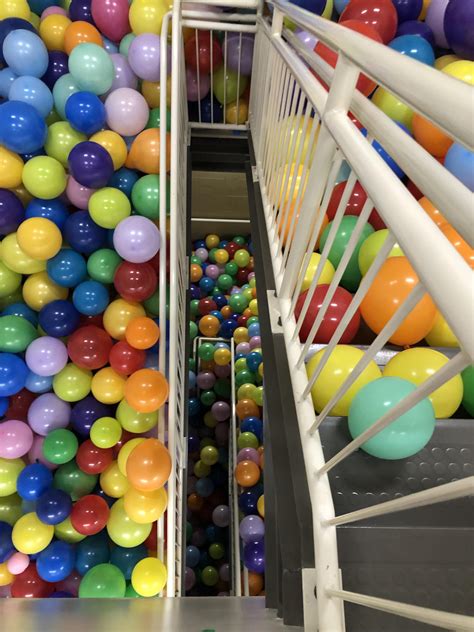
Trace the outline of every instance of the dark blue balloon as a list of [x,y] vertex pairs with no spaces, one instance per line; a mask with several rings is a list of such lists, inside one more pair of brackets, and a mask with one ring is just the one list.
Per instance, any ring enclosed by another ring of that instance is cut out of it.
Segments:
[[246,515],[257,514],[257,503],[260,496],[256,491],[252,490],[244,490],[240,495],[238,501],[239,507],[242,512]]
[[46,141],[47,131],[47,127],[45,121],[34,107],[26,103],[19,101],[8,101],[0,106],[0,143],[12,151],[18,153],[22,154],[34,152],[42,147]]
[[193,245],[194,250],[196,250],[200,248],[206,248],[206,245],[205,240],[196,240]]
[[147,547],[143,544],[129,548],[118,546],[114,547],[111,553],[110,562],[119,568],[124,575],[126,580],[130,580],[134,566],[141,560],[148,556]]
[[7,18],[0,21],[0,65],[5,64],[5,60],[3,54],[3,44],[5,39],[10,32],[17,29],[22,29],[37,33],[36,29],[35,29],[31,23],[25,20],[20,18],[13,17],[11,18]]
[[0,397],[0,417],[3,417],[7,411],[9,406],[9,401],[8,397]]
[[423,7],[423,0],[392,0],[392,4],[394,5],[398,15],[398,24],[402,23],[409,20],[416,20],[419,16]]
[[125,167],[123,167],[114,173],[108,183],[108,186],[119,189],[126,195],[130,198],[133,187],[140,177],[140,175],[134,170],[129,169]]
[[43,580],[53,583],[59,582],[67,578],[74,569],[75,557],[75,550],[73,545],[57,539],[47,546],[44,550],[40,552],[36,563],[36,567],[38,574]]
[[109,302],[109,293],[105,285],[93,280],[81,282],[76,288],[73,293],[73,304],[80,313],[89,316],[94,316],[102,313],[106,308]]
[[62,76],[68,73],[68,55],[61,51],[49,51],[48,56],[48,66],[46,72],[41,78],[44,83],[52,90],[57,80]]
[[445,35],[450,47],[456,55],[465,60],[474,60],[474,3],[470,0],[451,0],[446,7],[444,18],[444,29]]
[[186,566],[193,568],[199,563],[200,557],[200,551],[196,546],[190,545],[186,549]]
[[219,309],[220,309],[226,305],[227,305],[227,299],[224,294],[215,294],[214,296],[213,294],[213,299]]
[[54,282],[63,287],[71,288],[76,286],[87,277],[87,267],[86,262],[81,254],[71,249],[61,249],[58,254],[47,261],[47,272],[49,276]]
[[100,564],[108,563],[110,559],[110,554],[107,535],[105,532],[101,532],[95,535],[87,537],[77,545],[76,554],[75,567],[78,572],[83,575],[92,568]]
[[209,555],[207,551],[202,551],[200,554],[200,559],[198,565],[200,569],[206,568],[205,567],[213,564],[213,560],[212,559]]
[[67,99],[65,109],[66,117],[73,128],[89,136],[99,131],[104,127],[106,120],[106,113],[104,105],[98,96],[90,92],[81,91],[73,94]]
[[244,553],[243,558],[245,567],[252,572],[260,573],[264,573],[265,569],[264,540],[261,540],[256,542],[250,542],[244,546]]
[[215,488],[213,481],[210,478],[204,477],[198,479],[196,483],[196,492],[200,497],[206,498],[210,496],[213,492]]
[[29,219],[35,217],[40,217],[48,219],[57,225],[60,230],[62,230],[69,215],[69,212],[66,205],[58,198],[46,200],[35,198],[27,206],[25,212],[25,219]]
[[110,508],[111,508],[114,503],[115,503],[116,499],[109,496],[104,492],[100,486],[100,484],[99,483],[93,491],[93,494],[99,496],[105,500]]
[[41,17],[42,12],[46,9],[52,6],[61,6],[61,0],[28,0],[28,3],[32,12]]
[[39,324],[47,335],[55,337],[63,337],[68,336],[74,332],[79,325],[80,319],[80,314],[71,303],[65,300],[57,300],[49,303],[43,307],[39,313]]
[[23,360],[19,357],[10,353],[0,353],[0,397],[5,397],[13,395],[17,393],[24,388],[29,372],[28,368]]
[[0,235],[8,235],[9,233],[14,232],[25,217],[24,207],[18,197],[11,191],[1,188],[0,191]]
[[192,431],[188,433],[188,451],[191,453],[196,452],[199,448],[200,445],[199,436]]
[[240,428],[240,432],[250,432],[254,434],[259,440],[259,442],[262,442],[263,436],[263,424],[262,420],[257,417],[246,417],[242,422]]
[[93,221],[88,211],[77,211],[71,214],[66,221],[64,228],[64,236],[66,240],[73,249],[81,253],[89,255],[105,246],[107,239],[107,230],[99,226]]
[[83,437],[88,437],[89,435],[92,424],[99,418],[104,417],[113,416],[113,408],[96,400],[92,395],[89,395],[78,402],[72,407],[70,421],[72,427],[75,432]]
[[[398,178],[403,178],[405,174],[396,162],[385,150],[378,141],[374,140],[373,139],[372,146],[392,170]],[[408,134],[411,135],[410,131],[402,124],[398,122],[394,122]],[[367,131],[364,127],[360,132],[365,136],[367,136]]]
[[[200,279],[199,284],[199,286],[202,291],[207,294],[209,294],[213,289],[215,285],[215,281],[209,277],[205,276],[204,276]],[[203,269],[205,270],[205,266]]]
[[227,319],[221,324],[220,331],[220,335],[224,338],[232,338],[234,332],[238,325],[233,319]]
[[198,398],[193,397],[189,399],[188,404],[188,413],[191,417],[195,416],[200,412],[201,406],[200,402]]
[[322,15],[326,5],[327,0],[291,0],[291,3],[301,8],[313,13],[317,15]]
[[201,298],[201,291],[199,287],[194,284],[191,284],[190,289],[190,299],[192,300]]
[[66,591],[55,591],[48,597],[51,598],[72,598],[75,596],[71,593]]
[[61,523],[70,515],[72,508],[72,501],[68,493],[58,489],[50,489],[40,496],[36,504],[36,512],[39,519],[44,523],[50,525],[55,525]]
[[25,163],[29,160],[33,158],[39,156],[43,156],[47,154],[44,150],[44,148],[40,148],[40,149],[34,152],[29,153],[20,155],[22,159]]
[[211,524],[206,527],[205,531],[207,539],[210,543],[217,542],[223,542],[226,537],[226,532],[224,528]]
[[92,0],[72,0],[72,1],[69,7],[69,16],[71,20],[76,21],[85,21],[95,25],[92,15],[91,8],[91,4]]
[[51,471],[46,466],[41,463],[33,463],[26,466],[20,473],[17,479],[17,494],[23,499],[29,501],[35,501],[41,497],[51,486],[53,481],[53,476]]
[[12,315],[19,316],[27,320],[36,327],[38,323],[38,314],[24,303],[14,303],[7,306],[2,312],[1,316]]
[[6,522],[0,520],[0,564],[4,563],[15,551],[15,548],[12,542],[12,526]]
[[[210,94],[199,102],[188,102],[189,119],[192,121],[207,123],[223,123],[223,106],[219,103],[215,97],[211,99]],[[206,247],[205,246],[196,246],[199,247]]]
[[416,35],[422,37],[428,41],[434,48],[435,44],[435,40],[433,32],[427,23],[414,20],[410,20],[399,24],[396,34],[396,38],[402,35]]
[[86,187],[96,189],[105,187],[112,176],[114,172],[113,162],[111,156],[107,150],[97,143],[90,141],[84,141],[76,145],[71,151],[68,158],[69,171],[76,181]]

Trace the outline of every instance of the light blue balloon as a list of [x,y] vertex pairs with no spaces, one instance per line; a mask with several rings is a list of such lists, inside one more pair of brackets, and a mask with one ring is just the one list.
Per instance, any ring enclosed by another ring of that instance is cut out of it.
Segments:
[[69,57],[69,71],[82,90],[89,91],[99,95],[105,94],[112,86],[115,74],[115,69],[112,60],[109,55],[102,47],[96,44],[84,43],[75,47]]
[[110,40],[103,36],[102,36],[104,47],[104,48],[108,54],[112,54],[120,52],[119,51],[119,49],[117,45]]
[[336,177],[335,184],[345,181],[349,178],[351,171],[350,165],[346,162],[348,161],[343,160],[341,164],[341,166],[338,173]]
[[9,68],[5,68],[2,70],[0,70],[0,97],[7,99],[8,97],[11,86],[17,77],[17,75]]
[[[376,457],[389,460],[396,460],[410,457],[422,450],[430,440],[435,428],[435,416],[433,407],[429,399],[425,398],[370,439],[361,445],[361,449]],[[389,376],[382,377],[367,384],[358,391],[351,404],[348,419],[349,431],[353,438],[357,438],[396,405],[416,389],[416,385],[402,378]]]
[[36,77],[30,76],[23,76],[16,79],[11,85],[9,95],[9,100],[20,101],[29,104],[35,108],[43,118],[47,118],[53,107],[53,97],[51,92],[45,83]]
[[62,120],[66,120],[65,107],[67,99],[73,94],[79,92],[81,89],[71,74],[67,74],[60,77],[56,82],[53,88],[53,96],[55,108]]
[[474,192],[474,153],[465,148],[459,144],[454,143],[447,152],[444,163],[445,168],[449,171],[465,185],[470,191]]
[[38,35],[25,29],[18,29],[10,32],[4,40],[3,49],[3,54],[6,62],[13,72],[20,76],[25,75],[33,76],[38,78],[44,75],[47,69],[49,61],[48,52],[46,46]]
[[387,45],[392,49],[397,51],[404,55],[410,56],[420,62],[434,67],[435,57],[433,49],[429,42],[423,37],[416,35],[405,34],[395,38]]
[[47,377],[40,376],[30,371],[27,377],[25,388],[34,393],[42,394],[48,392],[52,389],[53,376]]

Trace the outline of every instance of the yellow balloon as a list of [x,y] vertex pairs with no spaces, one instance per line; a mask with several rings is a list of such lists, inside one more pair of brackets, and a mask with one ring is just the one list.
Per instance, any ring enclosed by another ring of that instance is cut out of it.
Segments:
[[17,233],[18,244],[25,253],[34,259],[43,261],[52,258],[61,250],[62,238],[61,232],[55,223],[48,219],[41,217],[33,217],[22,222],[18,228]]
[[372,98],[372,102],[390,118],[393,120],[401,123],[411,131],[412,129],[412,120],[414,112],[395,95],[389,92],[383,88],[379,87],[375,92]]
[[161,36],[161,28],[164,15],[169,11],[169,2],[166,0],[134,0],[130,8],[129,19],[132,30],[135,35],[146,33],[153,33]]
[[91,389],[92,372],[86,369],[81,368],[72,363],[68,363],[61,371],[54,376],[53,381],[53,389],[56,395],[61,399],[68,402],[76,402],[86,397],[89,393]]
[[23,286],[23,297],[26,304],[34,310],[39,312],[44,305],[56,300],[65,300],[68,296],[68,289],[58,285],[51,280],[46,271],[33,274],[27,278]]
[[121,498],[126,493],[129,488],[129,483],[126,476],[125,476],[120,472],[117,461],[113,461],[100,475],[100,485],[103,491],[109,496],[113,498]]
[[136,564],[132,572],[131,579],[132,586],[137,593],[143,597],[153,597],[159,594],[165,587],[167,580],[167,571],[166,566],[157,558],[153,557],[149,557],[141,560]]
[[110,367],[106,367],[99,370],[94,376],[92,380],[91,387],[92,393],[97,400],[105,404],[115,404],[121,401],[124,396],[124,387],[126,382],[126,378],[120,375]]
[[13,17],[20,18],[25,20],[29,20],[31,12],[28,4],[27,0],[3,0],[0,4],[0,20]]
[[117,545],[129,548],[142,544],[146,540],[150,533],[152,528],[152,524],[140,524],[132,520],[125,511],[123,498],[119,498],[112,506],[107,524],[107,531],[112,541]]
[[0,521],[5,522],[13,526],[23,513],[22,508],[22,499],[15,493],[7,496],[3,496],[0,491]]
[[120,450],[118,455],[117,462],[119,470],[122,475],[127,476],[126,467],[127,460],[129,456],[133,449],[145,440],[145,438],[140,437],[129,440],[125,443]]
[[425,338],[426,342],[431,346],[436,347],[450,347],[459,348],[460,345],[452,330],[442,314],[439,311],[436,316],[434,324],[430,332]]
[[67,121],[58,121],[49,126],[46,142],[44,147],[47,155],[55,159],[61,163],[63,167],[67,168],[69,154],[76,145],[87,140],[87,136],[74,129]]
[[44,271],[46,268],[46,262],[33,259],[22,250],[18,244],[17,233],[11,233],[3,239],[2,244],[1,257],[5,265],[11,270],[20,274],[32,274]]
[[110,448],[116,445],[120,439],[122,434],[122,429],[118,421],[111,417],[103,417],[96,420],[92,425],[90,431],[90,439],[94,445],[102,449]]
[[[370,234],[362,244],[359,251],[358,260],[359,268],[363,277],[365,275],[382,247],[389,234],[389,229],[383,229]],[[404,254],[397,242],[390,251],[387,258],[399,256],[404,256]]]
[[474,86],[474,61],[463,60],[459,60],[445,66],[441,71],[452,76],[457,79],[467,83]]
[[111,157],[113,162],[114,168],[116,171],[124,165],[127,158],[127,147],[125,142],[119,134],[110,130],[104,130],[93,135],[89,140],[97,143],[107,150]]
[[[150,82],[146,80],[142,82],[141,89],[142,94],[147,102],[149,107],[152,109],[155,108],[160,107],[160,94],[161,88],[159,82]],[[171,76],[167,78],[166,87],[166,103],[168,108],[172,107],[171,106]]]
[[39,34],[41,37],[48,50],[59,50],[64,52],[64,39],[65,31],[72,22],[66,16],[57,14],[52,14],[43,19],[40,23],[39,30]]
[[[286,163],[292,163],[297,160],[300,149],[301,155],[300,161],[304,161],[309,150],[310,152],[310,161],[313,158],[317,139],[319,132],[319,125],[315,119],[309,119],[306,123],[306,130],[305,127],[305,118],[302,116],[293,116],[283,120],[278,126],[276,130],[269,131],[272,135],[279,134],[281,141],[285,143],[287,148],[286,159]],[[314,125],[317,125],[312,144],[310,146],[311,136]]]
[[[313,386],[311,390],[314,407],[318,414],[326,406],[364,355],[364,351],[348,345],[337,345],[333,351]],[[330,415],[339,416],[347,416],[352,400],[360,389],[370,382],[382,376],[381,372],[376,363],[372,360],[362,373],[330,411]],[[309,379],[319,364],[325,351],[324,347],[312,357],[307,364],[307,373]]]
[[248,119],[248,104],[244,99],[240,99],[237,106],[237,101],[231,102],[226,106],[225,117],[227,123],[240,125],[245,124]]
[[0,586],[6,586],[11,584],[15,576],[11,574],[7,567],[7,562],[5,562],[0,564]]
[[263,518],[265,517],[264,504],[264,495],[261,495],[258,500],[257,503],[257,508],[259,515]]
[[125,340],[125,331],[130,321],[140,316],[145,316],[145,310],[139,303],[128,301],[121,298],[111,302],[105,311],[103,317],[103,321],[104,327],[109,335],[118,340]]
[[448,65],[456,61],[458,61],[461,59],[459,57],[453,54],[449,54],[451,55],[444,55],[436,59],[435,64],[435,68],[441,71],[442,70]]
[[54,534],[58,539],[72,544],[77,543],[83,540],[86,536],[77,532],[74,526],[73,528],[69,515],[64,521],[54,526]]
[[124,510],[131,519],[140,524],[150,524],[162,517],[167,507],[167,495],[166,491],[163,487],[157,490],[150,492],[143,492],[130,487],[124,496]]
[[146,432],[156,426],[158,422],[158,412],[146,413],[137,412],[123,399],[118,406],[116,412],[116,418],[124,429],[133,433],[138,434]]
[[[405,350],[396,354],[387,364],[383,372],[383,376],[391,376],[403,378],[419,386],[450,361],[444,354],[432,349],[418,347]],[[463,395],[463,382],[460,375],[456,375],[428,396],[433,406],[436,418],[450,418],[460,406]]]
[[9,150],[0,144],[0,188],[12,189],[18,187],[22,184],[22,176],[24,164],[19,155]]
[[333,12],[333,7],[334,5],[333,0],[327,0],[327,2],[323,12],[322,15],[323,18],[330,20]]
[[[321,257],[317,252],[310,255],[310,260],[305,273],[303,283],[300,291],[303,292],[309,288],[314,277]],[[317,285],[322,285],[329,284],[334,276],[335,270],[331,262],[327,260],[323,267],[323,269],[319,278]]]
[[418,18],[416,19],[421,20],[425,20],[427,12],[432,0],[423,0],[423,4],[421,12]]
[[36,554],[43,550],[49,545],[53,538],[54,534],[54,526],[46,524],[40,521],[35,512],[31,512],[22,516],[13,527],[12,536],[12,541],[15,548],[20,552],[28,555],[32,554]]
[[0,497],[4,497],[12,495],[18,490],[16,485],[18,476],[25,466],[24,462],[21,458],[11,459],[0,458]]
[[24,166],[22,178],[26,189],[35,197],[43,199],[52,199],[60,196],[66,188],[67,180],[65,169],[58,160],[49,156],[38,156],[29,160]]

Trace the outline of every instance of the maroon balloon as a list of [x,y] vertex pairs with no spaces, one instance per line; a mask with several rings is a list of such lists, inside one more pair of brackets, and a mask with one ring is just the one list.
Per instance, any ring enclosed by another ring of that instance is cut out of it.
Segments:
[[[185,58],[187,63],[193,70],[197,71],[199,66],[199,72],[207,74],[218,69],[222,63],[223,59],[221,46],[216,38],[212,37],[210,31],[198,31],[197,40],[195,35],[188,40],[185,45]],[[212,57],[211,54],[211,46],[212,48]]]
[[37,395],[25,389],[23,389],[16,394],[11,396],[9,400],[9,407],[5,414],[5,420],[15,419],[16,420],[27,421],[28,411],[32,402],[36,399]]
[[111,367],[119,374],[128,376],[144,367],[146,359],[146,353],[145,351],[134,348],[125,341],[118,341],[112,348],[109,355],[109,362]]
[[134,438],[136,438],[136,434],[130,432],[123,429],[122,432],[120,440],[112,447],[114,459],[116,459],[117,458],[121,448],[122,448],[125,443]]
[[80,445],[76,455],[76,462],[80,470],[88,474],[92,474],[94,475],[102,473],[113,461],[113,452],[112,448],[100,448],[94,445],[91,440],[88,439]]
[[99,496],[90,494],[82,497],[74,504],[70,516],[71,524],[80,534],[88,536],[97,534],[105,527],[109,516],[109,508],[107,502]]
[[140,302],[145,300],[152,296],[156,289],[158,280],[157,275],[152,266],[148,263],[135,263],[124,261],[118,267],[115,273],[114,280],[114,284],[117,291],[125,300]]
[[198,307],[198,311],[201,316],[208,315],[209,313],[218,309],[217,305],[213,299],[208,297],[206,297],[199,300]]
[[[313,340],[314,343],[320,343],[325,344],[329,343],[337,327],[342,319],[352,300],[352,296],[348,291],[341,287],[337,287],[332,299],[320,326]],[[300,331],[300,341],[305,342],[310,334],[311,329],[320,309],[330,285],[319,285],[314,292]],[[345,330],[340,340],[340,344],[348,344],[353,340],[360,326],[360,312],[357,310]],[[300,316],[308,291],[304,291],[299,297],[295,309],[295,315],[297,319]]]
[[128,0],[92,0],[91,7],[92,16],[96,25],[102,34],[114,42],[119,42],[125,35],[131,31],[129,23],[129,4]]
[[36,564],[32,562],[24,571],[15,577],[11,587],[11,596],[17,598],[47,598],[54,592],[55,588],[54,584],[44,581],[37,572],[36,568]]
[[[359,216],[367,199],[367,194],[360,183],[357,181],[349,198],[344,214],[347,215]],[[343,181],[336,185],[331,196],[326,213],[329,221],[333,220],[346,187],[347,181]],[[368,220],[374,229],[378,231],[387,227],[376,210],[374,209],[371,213]]]
[[339,22],[343,22],[349,20],[358,20],[373,27],[379,34],[385,44],[391,41],[395,36],[398,24],[398,17],[396,9],[390,0],[350,0],[346,7],[340,16]]
[[113,345],[112,340],[108,334],[102,329],[94,325],[90,325],[77,329],[69,338],[67,346],[69,357],[79,367],[91,370],[102,368],[108,363],[109,354]]

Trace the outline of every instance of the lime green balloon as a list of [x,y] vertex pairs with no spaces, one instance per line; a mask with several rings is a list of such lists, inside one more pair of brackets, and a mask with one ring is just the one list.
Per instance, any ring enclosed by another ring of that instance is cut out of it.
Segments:
[[123,192],[116,188],[110,187],[105,187],[95,192],[89,200],[88,209],[93,221],[100,226],[107,229],[115,229],[119,222],[131,215],[131,207],[129,199]]
[[104,563],[95,566],[88,570],[82,579],[79,588],[79,598],[122,598],[125,596],[126,586],[125,578],[122,572],[117,566],[108,563]]
[[[389,235],[389,229],[382,229],[371,234],[362,244],[359,251],[358,260],[359,268],[363,277],[364,277]],[[398,256],[405,256],[399,245],[396,242],[389,253],[387,258]]]
[[82,90],[88,91],[98,95],[103,95],[112,87],[115,71],[111,57],[101,46],[91,43],[81,43],[74,48],[69,56],[68,65],[71,74]]
[[225,548],[223,544],[219,542],[213,542],[209,547],[209,554],[212,559],[217,560],[222,559],[224,556],[225,552]]
[[80,91],[80,87],[72,75],[68,73],[59,78],[54,85],[53,90],[53,94],[55,109],[62,120],[66,119],[65,108],[67,99],[72,95]]
[[132,43],[136,36],[132,33],[128,33],[130,34],[125,35],[122,39],[119,46],[119,53],[127,57],[131,43]]
[[[152,174],[150,175],[145,175],[136,182],[132,190],[132,204],[137,213],[150,219],[155,220],[159,218],[160,214],[160,176]],[[166,213],[169,214],[170,204],[170,188],[168,183],[166,190]]]
[[[147,128],[159,128],[161,123],[161,117],[160,108],[155,108],[150,111],[149,119],[147,124]],[[169,132],[171,131],[171,114],[169,110],[166,110],[166,131]]]
[[223,64],[213,75],[213,84],[214,94],[219,102],[223,105],[224,101],[227,104],[237,100],[237,97],[242,95],[247,86],[248,78],[244,76],[240,76],[240,82],[238,77],[238,73],[228,68],[226,72]]
[[116,410],[116,418],[124,430],[133,433],[141,433],[149,431],[157,425],[158,421],[158,413],[157,411],[150,413],[137,412],[123,399],[119,404]]
[[67,366],[54,376],[53,383],[53,389],[56,395],[61,399],[68,402],[75,402],[86,397],[90,392],[92,377],[92,372],[88,370],[83,369],[70,362]]
[[102,417],[93,422],[90,432],[90,439],[95,446],[105,449],[115,446],[121,438],[122,433],[122,429],[119,423],[115,418],[109,417]]
[[117,253],[115,250],[105,248],[95,251],[89,258],[87,262],[87,272],[92,279],[105,284],[109,284],[113,283],[115,273],[117,268],[123,260]]
[[58,160],[64,167],[68,167],[68,158],[71,151],[76,145],[87,140],[87,136],[77,131],[66,121],[61,121],[52,124],[48,129],[48,133],[45,145],[46,154]]
[[252,395],[251,398],[258,406],[263,406],[264,392],[264,390],[262,386],[258,386]]
[[254,433],[250,432],[244,432],[239,434],[238,441],[238,449],[249,448],[258,448],[259,444],[258,439]]
[[18,494],[14,493],[14,494],[8,496],[0,497],[0,522],[6,522],[12,526],[14,525],[19,518],[23,515],[22,504],[22,500]]
[[54,474],[53,486],[69,494],[74,502],[83,496],[92,492],[97,482],[98,476],[85,473],[77,466],[75,458],[59,467]]
[[74,433],[66,429],[57,429],[52,431],[45,437],[43,445],[43,455],[49,462],[60,465],[71,461],[76,455],[78,448],[78,441]]
[[29,344],[38,337],[38,333],[34,326],[27,320],[21,316],[9,315],[0,318],[0,352],[20,353],[25,351]]
[[22,279],[22,275],[9,269],[1,260],[0,263],[0,298],[6,297],[16,291],[20,287]]
[[16,484],[18,476],[25,466],[24,460],[20,458],[10,459],[0,458],[0,497],[12,496],[17,490]]
[[461,376],[463,381],[464,391],[462,402],[462,404],[469,414],[474,418],[474,366],[470,366],[462,371]]
[[68,543],[73,544],[77,543],[85,539],[85,535],[79,533],[73,526],[71,522],[70,515],[64,521],[54,526],[54,534],[56,538],[63,541]]
[[202,569],[201,574],[201,580],[204,585],[208,586],[212,586],[216,585],[219,579],[219,575],[217,569],[213,566],[207,566]]

